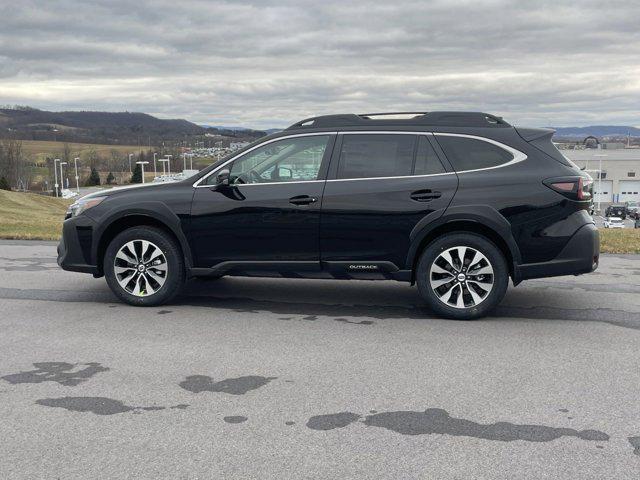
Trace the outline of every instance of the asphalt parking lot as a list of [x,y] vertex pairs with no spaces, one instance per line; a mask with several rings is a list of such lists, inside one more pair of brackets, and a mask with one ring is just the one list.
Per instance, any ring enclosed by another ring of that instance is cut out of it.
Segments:
[[193,281],[176,304],[144,309],[118,304],[103,280],[59,270],[55,262],[55,244],[43,242],[0,241],[0,479],[165,478],[196,479],[223,478],[337,478],[638,479],[640,467],[640,255],[603,256],[600,269],[591,275],[531,281],[511,289],[494,316],[477,322],[456,322],[434,318],[423,306],[415,288],[402,283],[226,278],[211,282]]
[[[592,217],[595,223],[598,228],[602,228],[604,226],[604,222],[606,218],[606,217],[599,215],[595,215]],[[634,219],[628,217],[623,221],[624,227],[625,228],[635,229],[634,228],[635,223]]]

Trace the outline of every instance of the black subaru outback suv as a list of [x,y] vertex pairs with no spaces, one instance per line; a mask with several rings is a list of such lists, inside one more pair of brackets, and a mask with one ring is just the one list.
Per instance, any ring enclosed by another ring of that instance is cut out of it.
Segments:
[[111,289],[120,299],[133,305],[150,306],[171,301],[188,278],[231,275],[348,279],[393,279],[417,284],[421,296],[435,313],[451,318],[472,319],[485,315],[503,299],[510,277],[515,285],[526,279],[591,272],[598,267],[599,235],[588,211],[592,198],[592,179],[563,156],[551,142],[553,130],[514,128],[499,117],[477,112],[430,112],[391,117],[387,114],[321,116],[301,121],[281,132],[265,137],[181,182],[110,190],[85,196],[70,207],[57,253],[61,268],[105,277]]

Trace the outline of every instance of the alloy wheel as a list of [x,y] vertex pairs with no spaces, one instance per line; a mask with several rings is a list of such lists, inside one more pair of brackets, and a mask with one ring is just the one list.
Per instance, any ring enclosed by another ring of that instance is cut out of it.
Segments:
[[148,240],[133,240],[124,244],[118,251],[114,260],[114,273],[119,286],[129,294],[140,297],[152,295],[162,288],[167,279],[168,267],[166,256],[158,246]]
[[432,263],[429,273],[429,280],[431,288],[438,299],[447,306],[461,309],[475,307],[486,300],[494,285],[494,271],[492,265],[484,254],[474,248],[466,246],[456,246],[441,252]]

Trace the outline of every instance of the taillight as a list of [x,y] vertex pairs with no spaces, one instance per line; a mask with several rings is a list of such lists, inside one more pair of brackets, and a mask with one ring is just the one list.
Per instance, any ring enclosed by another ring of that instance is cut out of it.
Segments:
[[543,181],[544,184],[559,193],[572,200],[585,201],[590,201],[592,197],[593,181],[590,177],[576,176],[574,177],[562,177],[550,178]]

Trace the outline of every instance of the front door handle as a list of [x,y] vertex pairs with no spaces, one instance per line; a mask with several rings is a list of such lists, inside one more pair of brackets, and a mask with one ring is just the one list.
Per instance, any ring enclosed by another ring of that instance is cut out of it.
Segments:
[[441,197],[441,192],[433,191],[429,189],[424,189],[426,190],[421,190],[415,191],[410,194],[411,199],[422,202],[427,202]]
[[303,205],[308,205],[316,202],[318,200],[314,197],[312,197],[308,195],[300,195],[298,196],[294,196],[289,199],[289,203],[296,205],[302,206]]

